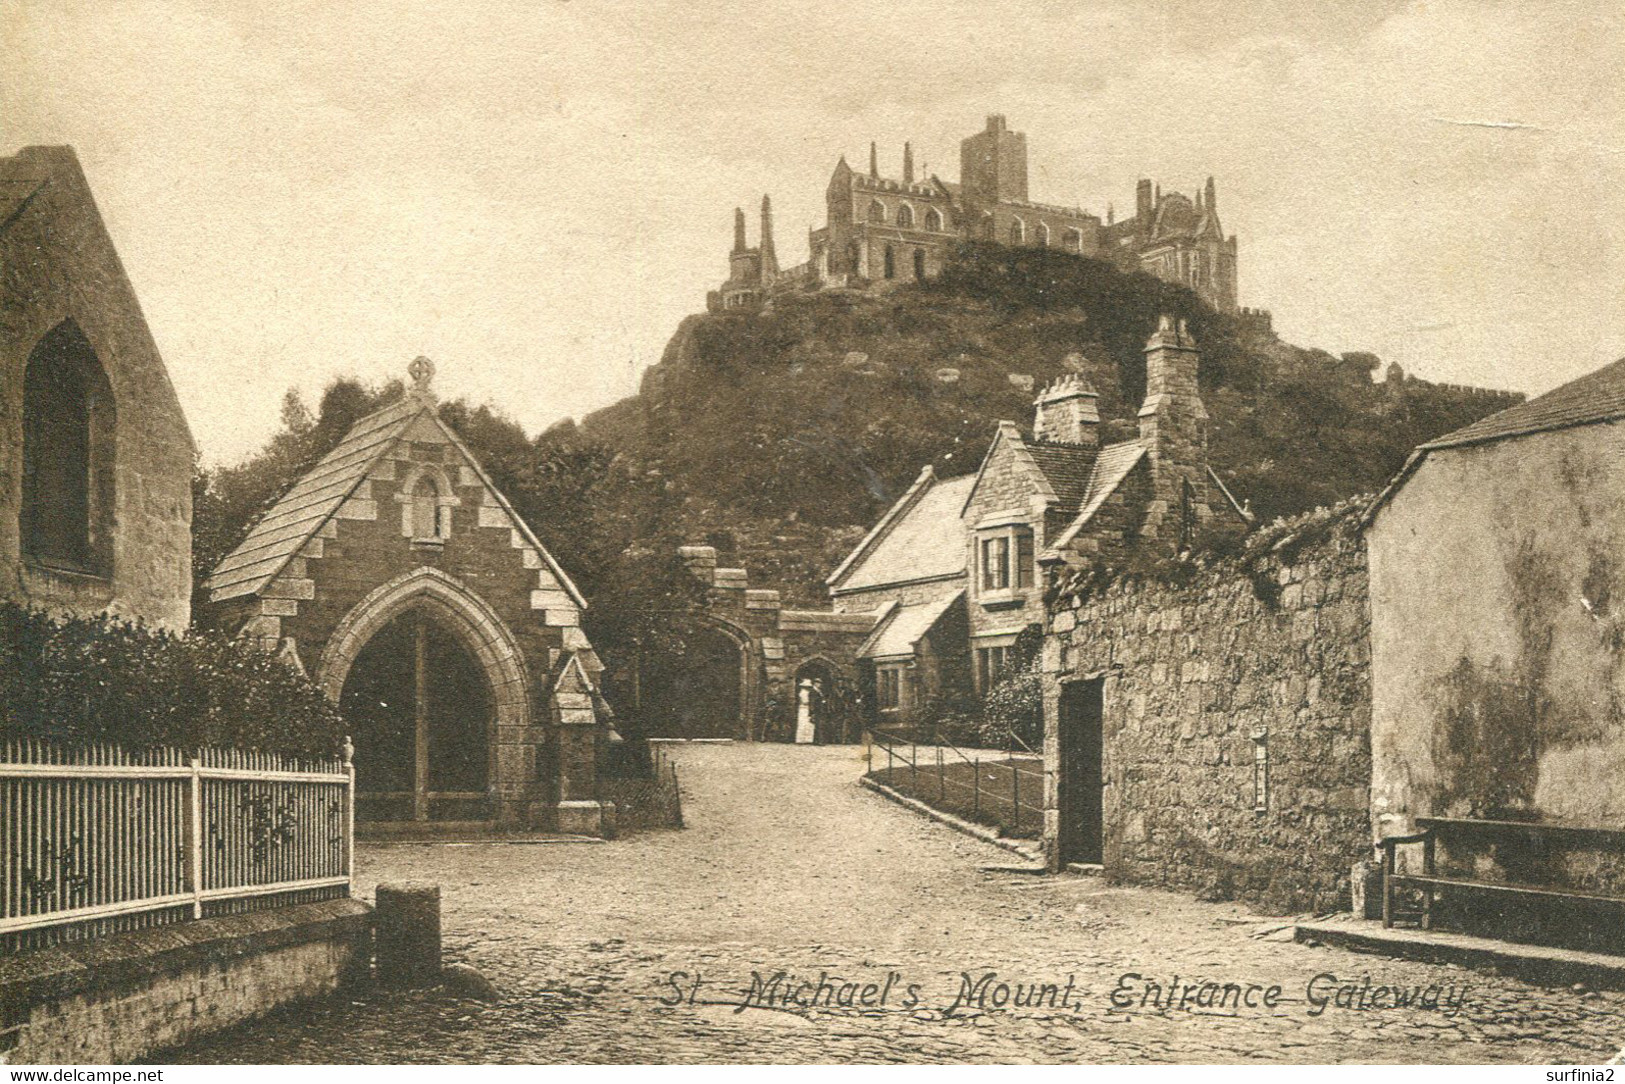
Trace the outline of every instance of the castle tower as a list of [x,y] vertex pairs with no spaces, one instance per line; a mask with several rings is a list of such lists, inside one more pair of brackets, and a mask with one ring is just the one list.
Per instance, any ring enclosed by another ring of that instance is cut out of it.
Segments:
[[961,184],[964,197],[969,203],[991,204],[1012,200],[1028,200],[1027,149],[1025,134],[1009,130],[1004,116],[996,114],[987,116],[986,129],[963,140],[961,144]]
[[1208,213],[1216,216],[1216,189],[1214,177],[1210,176],[1206,179],[1205,190],[1205,205]]
[[1082,374],[1069,374],[1060,378],[1041,392],[1035,401],[1034,436],[1035,440],[1092,446],[1098,445],[1099,414],[1098,409],[1098,393]]
[[770,280],[776,273],[778,269],[773,237],[773,227],[770,197],[764,193],[761,206],[760,232],[760,246],[762,275],[764,280]]
[[736,207],[735,216],[733,254],[743,253],[747,249],[746,236],[746,219],[742,208]]
[[1146,345],[1146,396],[1139,414],[1140,440],[1146,445],[1151,471],[1153,494],[1144,531],[1160,540],[1161,548],[1172,554],[1188,545],[1194,533],[1208,519],[1207,438],[1208,418],[1200,396],[1198,384],[1199,353],[1184,321],[1164,315]]
[[905,142],[904,148],[903,165],[903,179],[905,184],[912,184],[914,181],[914,164],[911,145],[909,142]]

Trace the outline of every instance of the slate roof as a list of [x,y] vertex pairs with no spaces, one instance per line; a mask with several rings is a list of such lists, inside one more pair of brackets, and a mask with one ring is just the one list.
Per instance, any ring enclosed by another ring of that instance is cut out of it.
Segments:
[[1084,528],[1145,454],[1147,446],[1138,439],[1103,447],[1094,459],[1086,490],[1077,517],[1050,545],[1050,551],[1059,551],[1069,544]]
[[1094,447],[1058,442],[1046,442],[1028,439],[1024,443],[1035,464],[1043,474],[1056,494],[1058,511],[1070,511],[1080,506],[1088,493],[1098,453]]
[[967,532],[960,513],[977,476],[967,475],[944,481],[926,477],[899,500],[877,526],[827,582],[840,592],[964,573]]
[[882,658],[912,655],[918,643],[957,600],[966,594],[962,588],[931,601],[895,606],[857,652],[860,658]]
[[587,605],[577,588],[492,483],[470,451],[439,417],[433,398],[409,395],[355,422],[341,441],[277,500],[270,510],[252,527],[245,539],[214,568],[205,584],[213,602],[254,594],[264,589],[335,514],[381,460],[423,417],[444,433],[532,546],[578,605]]
[[269,583],[347,499],[376,464],[408,428],[417,415],[430,408],[424,402],[407,397],[359,420],[333,449],[288,489],[234,550],[215,567],[206,583],[213,602],[258,592]]
[[0,157],[0,229],[7,227],[35,193],[49,180],[50,170],[40,154],[43,148],[29,148],[25,151],[8,157]]
[[1455,447],[1579,425],[1599,423],[1625,417],[1625,357],[1531,400],[1510,407],[1420,446],[1421,450]]
[[1417,447],[1399,473],[1377,497],[1362,517],[1368,527],[1376,518],[1378,513],[1416,470],[1431,451],[1462,447],[1573,427],[1625,419],[1625,357],[1533,399],[1510,407]]

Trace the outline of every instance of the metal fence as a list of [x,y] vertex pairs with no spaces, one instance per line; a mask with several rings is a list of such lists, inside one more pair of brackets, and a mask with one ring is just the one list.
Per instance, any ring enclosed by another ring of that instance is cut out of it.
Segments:
[[966,750],[947,742],[920,743],[911,735],[878,730],[872,732],[869,754],[869,774],[897,790],[944,811],[956,813],[974,821],[997,824],[1010,835],[1041,832],[1043,823],[1044,773],[1042,758],[1031,753]]
[[228,749],[130,751],[108,744],[65,746],[30,740],[0,741],[0,951],[24,949],[174,921],[348,895],[353,870],[354,774],[348,742],[342,759],[307,760]]

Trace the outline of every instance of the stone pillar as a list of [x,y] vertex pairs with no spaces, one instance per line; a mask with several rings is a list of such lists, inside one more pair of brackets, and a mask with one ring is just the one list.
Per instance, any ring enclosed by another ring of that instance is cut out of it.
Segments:
[[377,886],[374,912],[377,976],[379,983],[388,986],[422,986],[438,981],[442,966],[440,912],[440,890],[438,884],[419,882],[401,882]]
[[559,832],[605,838],[613,834],[613,805],[598,801],[597,768],[600,728],[592,698],[591,688],[577,658],[572,657],[558,678],[552,696],[553,724],[558,790],[556,825]]

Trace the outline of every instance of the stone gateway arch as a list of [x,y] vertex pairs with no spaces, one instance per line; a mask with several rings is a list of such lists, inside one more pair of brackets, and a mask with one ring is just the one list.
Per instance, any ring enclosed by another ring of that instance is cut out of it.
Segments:
[[450,831],[540,829],[599,835],[613,833],[613,807],[598,798],[599,750],[614,737],[597,691],[601,665],[579,625],[585,600],[438,413],[426,358],[411,367],[414,386],[401,399],[356,422],[337,446],[291,487],[208,577],[208,623],[258,640],[304,671],[343,709],[355,733],[359,817],[367,831],[426,836]]

